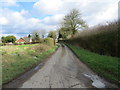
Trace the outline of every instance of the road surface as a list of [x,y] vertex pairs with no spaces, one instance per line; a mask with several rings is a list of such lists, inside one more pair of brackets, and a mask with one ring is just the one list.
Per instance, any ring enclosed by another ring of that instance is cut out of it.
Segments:
[[[16,87],[23,88],[95,88],[93,87],[98,88],[115,87],[114,85],[109,83],[102,79],[98,76],[90,69],[77,58],[73,53],[67,46],[63,45],[64,46],[60,46],[56,52],[49,58],[48,59],[44,65],[31,76],[30,76],[26,81],[24,76],[24,78],[23,77],[16,80],[15,80],[7,85],[6,85],[3,87],[12,88]],[[38,67],[37,67],[32,70],[38,69]],[[23,79],[24,79],[25,80],[21,80]]]

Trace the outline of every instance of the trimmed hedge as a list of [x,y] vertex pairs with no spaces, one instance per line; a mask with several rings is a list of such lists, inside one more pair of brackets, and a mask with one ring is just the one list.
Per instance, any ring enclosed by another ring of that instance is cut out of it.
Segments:
[[120,37],[119,39],[120,32],[119,32],[120,30],[118,30],[118,25],[115,21],[114,23],[109,23],[108,25],[104,25],[98,26],[98,27],[91,30],[82,31],[78,36],[70,40],[67,41],[70,43],[72,42],[72,44],[82,47],[85,49],[87,49],[93,52],[98,53],[102,55],[107,55],[120,57],[120,54],[118,52],[118,43],[120,43]]

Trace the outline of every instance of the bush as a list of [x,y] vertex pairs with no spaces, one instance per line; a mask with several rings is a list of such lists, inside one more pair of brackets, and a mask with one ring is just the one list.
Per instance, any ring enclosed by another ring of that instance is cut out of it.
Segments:
[[15,42],[14,45],[18,45],[19,44]]
[[0,43],[0,46],[4,46],[5,44],[4,43]]
[[50,47],[49,46],[44,44],[39,44],[41,45],[34,46],[30,49],[33,50],[36,52],[37,52],[41,53],[46,51],[50,49]]
[[103,25],[93,28],[89,30],[82,31],[79,35],[71,40],[68,41],[73,43],[71,44],[77,44],[79,46],[89,50],[93,52],[99,53],[99,54],[103,55],[107,55],[120,57],[118,53],[118,43],[120,43],[120,40],[118,38],[119,34],[118,25],[115,21],[114,23],[110,23],[107,25]]
[[44,38],[40,38],[40,42],[39,40],[40,43],[44,43],[45,39]]
[[44,43],[50,46],[54,46],[54,42],[53,38],[45,38],[44,41]]

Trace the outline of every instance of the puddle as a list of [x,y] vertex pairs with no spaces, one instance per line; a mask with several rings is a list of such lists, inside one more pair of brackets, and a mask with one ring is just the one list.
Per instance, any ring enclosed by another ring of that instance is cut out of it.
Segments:
[[79,83],[77,83],[72,85],[69,87],[71,88],[75,87],[81,84]]
[[44,63],[40,63],[39,65],[34,68],[34,70],[37,70],[41,68],[42,65],[43,67]]
[[39,69],[44,65],[44,63],[40,63],[39,65],[27,72],[25,74],[18,78],[18,79],[22,79],[27,77]]
[[7,87],[14,88],[12,87],[16,88],[21,87],[21,86],[25,81],[29,80],[29,78],[33,75],[34,75],[35,72],[41,68],[44,64],[45,63],[41,63],[34,68],[24,74],[16,79],[7,84],[2,87],[6,87],[5,88]]
[[62,57],[66,54],[65,51],[65,46],[66,45],[62,44],[62,48],[61,57]]
[[14,53],[10,54],[14,56],[19,55],[15,53]]
[[105,88],[105,85],[100,79],[97,75],[91,75],[85,74],[83,75],[89,78],[93,81],[92,85],[97,88]]
[[37,57],[35,56],[32,57],[35,59],[37,59]]

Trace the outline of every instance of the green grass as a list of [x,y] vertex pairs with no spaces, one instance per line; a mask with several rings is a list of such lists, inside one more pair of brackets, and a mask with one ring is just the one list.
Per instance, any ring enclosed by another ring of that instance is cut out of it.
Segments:
[[31,45],[27,45],[13,46],[4,46],[0,47],[0,52],[2,52],[2,84],[6,83],[17,77],[23,73],[27,70],[28,70],[39,63],[39,62],[43,60],[47,57],[52,53],[54,52],[57,47],[58,46],[49,47],[51,46],[40,44],[35,44]]
[[102,78],[103,77],[108,80],[114,83],[119,84],[120,84],[120,82],[119,78],[118,78],[120,74],[120,70],[118,66],[120,65],[119,62],[120,64],[120,58],[108,56],[98,55],[100,54],[93,53],[84,49],[80,48],[77,47],[69,44],[67,44],[79,58],[82,62],[83,62],[94,71],[99,74]]

